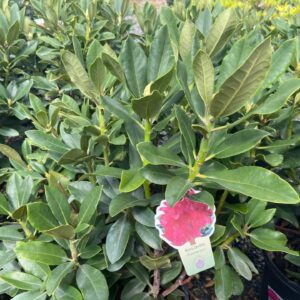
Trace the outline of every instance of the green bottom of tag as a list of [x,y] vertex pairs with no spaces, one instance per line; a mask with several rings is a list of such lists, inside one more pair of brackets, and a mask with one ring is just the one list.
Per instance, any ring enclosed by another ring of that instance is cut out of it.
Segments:
[[211,246],[210,237],[201,237],[196,239],[192,242],[187,243],[178,249],[179,253],[187,274],[190,276],[196,274],[212,267],[215,265],[214,258]]

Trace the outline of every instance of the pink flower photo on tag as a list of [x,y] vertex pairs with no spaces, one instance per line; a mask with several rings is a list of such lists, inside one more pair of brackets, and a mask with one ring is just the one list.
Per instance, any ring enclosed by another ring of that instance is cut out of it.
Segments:
[[211,208],[207,204],[191,200],[188,196],[199,192],[191,188],[185,196],[172,207],[164,199],[156,210],[155,225],[159,232],[161,238],[174,248],[178,248],[189,242],[193,244],[196,238],[203,237],[210,237],[214,231],[214,225],[216,220],[215,213],[215,208]]

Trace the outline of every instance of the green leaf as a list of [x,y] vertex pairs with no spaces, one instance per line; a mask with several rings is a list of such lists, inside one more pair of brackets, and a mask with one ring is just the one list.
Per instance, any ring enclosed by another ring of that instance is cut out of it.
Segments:
[[135,229],[138,235],[144,243],[145,243],[152,248],[158,250],[162,250],[161,242],[162,244],[162,242],[157,229],[145,226],[137,222],[136,221],[135,228]]
[[60,300],[83,300],[82,296],[78,289],[77,289],[72,286],[61,286],[56,290],[55,295],[55,297]]
[[270,95],[262,104],[258,104],[256,108],[251,112],[254,114],[271,114],[277,112],[286,102],[294,93],[300,89],[300,79],[293,78],[285,81],[281,84],[274,94]]
[[112,264],[118,261],[123,255],[127,246],[129,239],[131,231],[131,224],[126,215],[124,215],[118,219],[110,228],[107,235],[106,240],[106,250],[107,256],[109,260]]
[[99,94],[95,86],[88,76],[87,72],[86,71],[83,67],[77,56],[69,51],[64,50],[61,55],[61,58],[66,71],[71,81],[82,93],[82,94],[91,99],[97,103],[98,103],[98,100]]
[[52,213],[48,205],[42,202],[36,202],[27,205],[27,216],[28,220],[33,227],[37,230],[42,231],[51,229],[58,226],[59,225],[56,219]]
[[266,209],[267,203],[258,200],[252,199],[247,204],[248,208],[248,212],[245,216],[245,224],[246,224],[248,228],[252,228],[259,227],[271,221],[276,211],[276,209]]
[[225,265],[221,268],[216,270],[215,273],[215,293],[216,295],[219,300],[224,300],[229,299],[229,298],[232,294],[233,291],[231,278],[231,274],[230,272],[231,268],[226,265]]
[[166,200],[169,204],[171,206],[172,206],[183,197],[186,193],[192,186],[191,182],[181,177],[177,176],[172,178],[167,185],[165,194]]
[[50,265],[59,265],[67,260],[67,257],[65,252],[62,248],[57,245],[46,242],[32,241],[27,242],[18,242],[15,249],[17,256],[26,259],[35,261],[43,264]]
[[214,68],[211,60],[208,54],[201,50],[200,50],[195,57],[193,63],[193,72],[195,80],[195,81],[199,94],[204,101],[208,107],[213,98],[214,86]]
[[217,241],[224,235],[226,228],[225,226],[216,224],[215,226],[215,230],[213,234],[210,239],[211,239],[212,244],[213,243]]
[[167,25],[172,44],[176,45],[177,46],[172,49],[176,48],[176,50],[179,42],[179,40],[180,36],[179,31],[177,26],[178,20],[176,16],[170,8],[165,6],[162,6],[160,12],[160,20],[162,25]]
[[62,224],[68,224],[70,219],[71,211],[70,205],[69,204],[66,198],[63,193],[56,188],[48,186],[45,186],[46,199],[51,210],[56,219]]
[[80,257],[84,259],[88,259],[93,257],[97,255],[101,251],[101,247],[97,245],[92,245],[88,246],[81,251],[80,256]]
[[216,247],[216,248],[213,254],[214,254],[215,265],[215,269],[217,270],[222,268],[225,264],[226,260],[225,259],[224,251],[223,250],[221,247]]
[[37,291],[31,291],[27,292],[21,293],[16,296],[11,299],[13,300],[46,300],[47,294],[45,292]]
[[1,226],[0,229],[0,240],[9,241],[19,241],[24,239],[24,237],[22,233],[18,231],[18,229],[14,226]]
[[148,82],[154,81],[160,77],[168,72],[173,67],[175,62],[172,48],[168,32],[167,26],[165,25],[159,29],[156,33],[154,38],[151,44],[147,68],[147,74]]
[[189,64],[191,63],[191,59],[192,53],[191,55],[191,50],[193,43],[194,37],[196,32],[196,28],[194,24],[191,20],[187,19],[184,23],[182,29],[180,33],[179,46],[179,52],[182,59],[185,64]]
[[180,157],[170,150],[169,149],[162,146],[160,147],[156,147],[150,143],[148,142],[142,142],[137,145],[137,147],[138,151],[143,158],[151,164],[154,165],[170,165],[177,166],[181,167],[185,165],[180,158]]
[[229,77],[234,73],[236,69],[240,68],[240,67],[245,61],[253,50],[257,43],[257,32],[254,30],[248,34],[244,37],[235,42],[228,52],[224,58],[220,67],[220,69],[216,89],[218,90],[220,87],[226,80]]
[[21,272],[15,271],[13,272],[7,272],[0,274],[0,279],[12,286],[22,290],[27,290],[29,291],[34,290],[38,290],[41,288],[42,282],[40,279],[35,276]]
[[209,181],[214,182],[224,187],[229,190],[236,192],[264,201],[287,204],[295,204],[300,202],[298,194],[295,191],[287,182],[274,173],[261,167],[249,166],[245,166],[232,170],[228,170],[209,172],[205,173],[204,175]]
[[148,200],[143,200],[136,198],[130,194],[120,194],[115,197],[114,197],[110,203],[109,208],[109,213],[111,217],[113,217],[117,215],[127,209],[132,207],[141,206],[147,206],[148,202]]
[[251,242],[257,247],[263,249],[267,251],[280,252],[284,252],[293,255],[298,255],[298,252],[290,249],[286,246],[287,242],[288,241],[286,237],[283,233],[266,228],[258,228],[254,230],[249,234]]
[[133,95],[138,98],[143,95],[144,89],[147,83],[147,58],[143,50],[139,44],[132,38],[128,38],[122,51],[120,57],[126,79],[127,85],[128,88]]
[[163,269],[161,271],[161,285],[165,285],[172,281],[178,277],[182,269],[182,263],[179,261],[175,261],[171,264],[173,265],[169,268]]
[[107,76],[107,72],[102,60],[99,56],[91,65],[89,68],[89,75],[96,88],[99,94],[103,94],[105,86]]
[[48,265],[40,263],[35,262],[31,260],[20,258],[22,257],[18,257],[18,261],[24,272],[31,274],[45,281],[48,276],[51,272],[50,268]]
[[0,144],[0,153],[1,153],[11,160],[16,162],[23,166],[26,166],[26,164],[22,159],[18,152],[14,149],[6,145],[2,144]]
[[102,166],[101,164],[101,166],[97,166],[96,172],[94,174],[97,176],[109,176],[117,178],[121,178],[122,169],[117,168],[113,167]]
[[46,234],[59,238],[65,239],[69,239],[69,240],[74,238],[75,236],[75,232],[74,228],[70,225],[60,225],[62,226],[55,227],[51,229],[43,231],[44,234]]
[[120,192],[124,192],[124,193],[133,191],[140,187],[140,186],[144,183],[145,179],[142,175],[139,169],[132,169],[130,170],[123,170],[122,172],[120,184],[119,188]]
[[63,154],[69,150],[69,147],[63,143],[63,142],[56,138],[51,135],[45,133],[37,130],[29,130],[31,131],[26,131],[26,135],[29,139],[32,144],[39,147],[44,150],[48,150],[59,153],[59,154]]
[[142,118],[148,120],[153,118],[158,114],[161,109],[163,102],[164,96],[157,91],[155,91],[148,95],[144,96],[138,99],[133,99],[132,102],[132,107],[135,112]]
[[211,103],[210,110],[211,114],[216,118],[233,114],[245,105],[248,100],[249,102],[252,96],[253,96],[263,80],[271,62],[271,53],[272,51],[270,43],[270,39],[266,39],[256,47],[240,68],[235,71],[223,84],[220,88],[220,90],[214,97]]
[[58,163],[59,164],[61,165],[66,164],[73,164],[77,162],[87,156],[85,152],[83,150],[79,149],[72,149],[66,152],[59,158]]
[[121,66],[119,62],[114,59],[113,57],[106,53],[103,53],[102,55],[102,59],[104,64],[109,71],[121,82],[125,82],[125,79],[123,71]]
[[166,256],[162,256],[160,257],[154,258],[147,256],[140,256],[139,259],[142,265],[146,267],[148,270],[152,270],[159,269],[168,268],[172,266],[171,263],[170,259]]
[[10,26],[7,34],[7,41],[8,45],[12,44],[18,37],[19,36],[19,32],[20,26],[19,21],[15,21],[13,25]]
[[269,135],[268,132],[256,129],[244,129],[230,135],[227,135],[223,141],[213,149],[213,152],[208,155],[209,158],[213,157],[220,158],[225,158],[234,156],[248,151],[254,147],[265,137]]
[[155,215],[154,213],[149,207],[145,208],[141,207],[134,207],[131,212],[135,220],[140,223],[146,226],[151,227],[155,227]]
[[2,193],[0,193],[0,214],[5,215],[10,215],[9,203],[8,202]]
[[173,176],[174,175],[170,172],[164,167],[162,166],[158,166],[148,165],[141,169],[141,173],[144,177],[145,178],[152,183],[163,185],[167,184]]
[[109,292],[106,280],[103,274],[98,270],[88,265],[81,265],[78,269],[76,276],[76,281],[79,288],[83,296],[83,300],[96,300],[94,299],[108,300],[109,296]]
[[60,265],[53,269],[46,282],[46,289],[47,293],[49,296],[53,294],[59,286],[62,281],[72,270],[74,266],[74,264],[73,262],[69,262]]
[[195,153],[196,141],[195,134],[193,131],[191,122],[189,117],[188,116],[180,107],[176,105],[175,108],[175,115],[178,121],[179,128],[183,139],[184,139],[187,150],[189,153],[189,157],[192,157],[189,162],[191,165],[194,161]]
[[204,10],[200,12],[197,19],[195,24],[197,28],[206,39],[207,37],[212,24],[212,15],[208,7],[206,6]]
[[229,248],[227,254],[228,254],[228,258],[230,263],[236,271],[239,274],[243,277],[248,280],[251,280],[252,278],[252,273],[247,263],[247,259],[249,260],[247,256],[238,249],[234,248]]
[[292,39],[284,42],[275,52],[272,57],[272,63],[264,81],[262,84],[261,90],[267,87],[273,83],[286,71],[290,64],[295,52],[295,48],[296,44],[294,39]]
[[208,192],[203,190],[198,193],[191,195],[189,195],[189,197],[191,200],[207,204],[209,206],[212,208],[214,208],[214,199],[213,195]]
[[7,183],[6,190],[6,191],[9,201],[12,205],[15,210],[21,207],[27,203],[29,201],[33,187],[33,181],[31,176],[27,176],[27,177],[23,179],[22,177],[15,173],[13,173],[10,177]]
[[208,34],[208,36],[206,42],[206,50],[208,54],[212,57],[223,48],[236,28],[237,23],[235,14],[234,10],[230,9],[227,9],[221,13],[220,14],[216,19]]

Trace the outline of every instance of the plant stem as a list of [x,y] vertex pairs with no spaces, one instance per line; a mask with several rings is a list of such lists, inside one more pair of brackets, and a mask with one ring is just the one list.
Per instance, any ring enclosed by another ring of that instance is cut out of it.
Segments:
[[26,223],[20,219],[18,220],[17,220],[20,225],[22,228],[25,234],[28,239],[33,240],[34,238],[34,236],[30,229],[28,228]]
[[[106,131],[107,131],[105,123],[104,110],[103,108],[99,108],[99,124],[101,136],[106,136]],[[103,157],[105,166],[109,166],[109,152],[108,143],[106,142],[104,146],[103,144]]]
[[76,245],[76,241],[74,240],[70,240],[70,248],[72,260],[76,263],[77,263],[78,259],[78,253]]
[[230,236],[221,244],[221,248],[227,248],[230,243],[234,241],[234,240],[240,236],[240,233],[239,232],[235,232],[234,234]]
[[225,203],[225,201],[228,195],[228,191],[226,190],[224,190],[221,197],[219,202],[218,205],[216,212],[216,215],[219,215],[220,214]]
[[[149,119],[147,119],[146,121],[145,119],[144,132],[144,141],[146,142],[150,142],[151,140],[151,133],[152,129],[151,127],[151,123]],[[143,185],[144,187],[145,197],[146,199],[150,198],[151,195],[150,186],[149,182],[146,180]],[[143,164],[145,167],[148,163],[147,161],[143,160]]]

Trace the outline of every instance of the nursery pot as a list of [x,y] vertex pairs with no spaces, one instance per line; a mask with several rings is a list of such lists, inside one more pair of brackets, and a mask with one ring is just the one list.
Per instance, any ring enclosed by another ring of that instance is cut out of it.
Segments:
[[262,300],[296,300],[300,299],[300,286],[293,282],[283,274],[280,270],[274,263],[271,259],[267,252],[264,252],[265,263],[265,267],[263,279],[262,292]]

